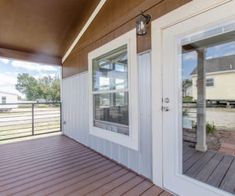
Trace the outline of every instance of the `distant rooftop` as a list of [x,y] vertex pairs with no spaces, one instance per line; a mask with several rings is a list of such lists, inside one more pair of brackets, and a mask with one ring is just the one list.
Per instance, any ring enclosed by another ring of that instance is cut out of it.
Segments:
[[[235,70],[235,55],[231,55],[229,56],[225,56],[211,59],[207,59],[205,62],[205,69],[206,73],[219,72],[233,70]],[[191,74],[192,75],[198,74],[197,73],[197,68],[195,68]]]
[[18,96],[18,94],[4,91],[0,91],[0,93],[12,95],[14,95]]

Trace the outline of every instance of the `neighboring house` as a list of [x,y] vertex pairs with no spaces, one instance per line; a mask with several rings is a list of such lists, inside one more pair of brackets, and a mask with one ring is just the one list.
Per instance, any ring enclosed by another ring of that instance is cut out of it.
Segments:
[[185,91],[185,96],[191,97],[192,95],[192,85],[191,85],[187,86],[187,87]]
[[[183,83],[183,97],[192,97],[192,82],[190,81],[188,82]],[[187,79],[186,81],[188,81]]]
[[16,94],[3,91],[0,91],[0,102],[1,104],[12,103],[16,103],[18,100],[18,95]]
[[[235,55],[230,55],[232,56],[225,56],[217,58],[209,59],[205,61],[206,81],[206,99],[209,100],[226,100],[230,101],[231,100],[235,100],[235,87],[234,83],[235,73]],[[193,99],[197,101],[197,70],[195,69],[192,73],[192,91]]]
[[16,105],[5,105],[3,104],[16,103],[18,102],[18,96],[17,94],[1,91],[0,92],[0,111],[5,111],[10,110],[17,107]]

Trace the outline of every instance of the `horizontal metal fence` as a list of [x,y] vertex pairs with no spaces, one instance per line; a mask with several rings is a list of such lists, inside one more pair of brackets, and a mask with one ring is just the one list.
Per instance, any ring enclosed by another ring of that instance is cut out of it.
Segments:
[[61,102],[49,102],[45,103],[12,103],[0,104],[0,141],[5,140],[18,138],[37,135],[45,134],[49,133],[60,132],[61,130]]

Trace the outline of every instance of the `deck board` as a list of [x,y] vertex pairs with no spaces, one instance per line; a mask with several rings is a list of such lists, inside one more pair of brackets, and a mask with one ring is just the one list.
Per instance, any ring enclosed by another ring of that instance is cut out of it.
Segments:
[[196,152],[192,154],[192,155],[188,160],[184,161],[183,170],[184,174],[185,173],[198,161],[204,156],[204,154],[199,152]]
[[153,186],[147,190],[142,194],[140,195],[145,196],[154,196],[162,194],[164,191],[162,189],[155,186]]
[[34,140],[23,141],[10,144],[4,144],[0,145],[0,152],[1,156],[0,163],[0,196],[14,195],[18,196],[33,195],[37,196],[52,195],[60,196],[71,195],[92,195],[96,196],[103,195],[124,195],[128,196],[137,195],[158,195],[167,196],[172,194],[166,192],[152,184],[149,180],[137,174],[109,159],[82,145],[64,136],[51,136],[53,137],[42,138]]
[[194,164],[193,165],[186,173],[188,175],[192,177],[196,177],[197,174],[202,170],[205,165],[207,165],[210,160],[214,155],[215,157],[215,152],[207,151],[203,157]]
[[223,159],[211,175],[208,179],[207,182],[209,184],[216,187],[219,187],[229,168],[233,160],[233,158],[234,157],[225,155],[223,158]]
[[223,180],[220,186],[220,188],[223,188],[221,189],[226,190],[230,192],[235,192],[235,160],[234,158],[228,170],[226,175]]
[[111,191],[117,187],[127,182],[136,176],[136,175],[137,174],[133,173],[128,172],[128,173],[117,179],[102,186],[94,191],[89,193],[89,194],[86,195],[91,196],[100,196],[105,194]]
[[185,161],[184,160],[183,166],[183,170],[185,175],[206,183],[213,186],[234,194],[235,192],[235,157],[221,153],[222,152],[210,151],[210,150],[204,153],[198,152],[193,148],[189,147],[189,145],[184,145],[185,151],[187,148],[187,153],[184,154],[186,157],[190,150],[191,150],[193,155]]
[[223,158],[223,155],[218,153],[200,170],[196,177],[199,181],[206,182],[207,180],[213,172],[215,169],[219,164]]
[[122,195],[132,189],[139,185],[140,183],[144,181],[144,179],[142,177],[138,176],[137,176],[133,178],[127,182],[117,187],[108,193],[104,194],[107,196],[117,196]]
[[134,188],[124,194],[123,195],[123,196],[127,196],[140,195],[142,194],[147,190],[153,186],[151,182],[147,180],[144,180],[143,182],[138,185]]

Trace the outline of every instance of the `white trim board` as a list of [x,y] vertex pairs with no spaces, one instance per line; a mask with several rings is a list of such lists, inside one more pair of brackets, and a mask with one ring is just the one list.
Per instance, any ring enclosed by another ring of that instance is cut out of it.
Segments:
[[168,153],[163,151],[163,146],[162,113],[161,109],[162,105],[162,48],[163,30],[167,28],[175,25],[214,8],[226,3],[233,1],[231,0],[211,0],[207,1],[203,0],[194,0],[190,2],[167,14],[152,22],[152,41],[152,53],[151,57],[152,67],[152,84],[151,88],[152,96],[152,141],[153,163],[152,161],[153,169],[153,181],[157,186],[163,187],[163,153]]
[[[92,51],[88,55],[88,62],[89,84],[89,133],[95,136],[121,145],[134,150],[139,151],[139,127],[138,92],[138,68],[137,64],[136,41],[136,30],[134,29],[126,33],[98,48]],[[93,103],[92,80],[92,59],[96,58],[119,47],[124,46],[122,45],[127,45],[128,55],[128,81],[129,103],[129,129],[130,133],[129,136],[124,135],[117,133],[105,130],[94,126],[93,123]]]
[[107,0],[100,0],[99,4],[97,6],[94,11],[89,18],[81,30],[78,34],[73,42],[69,48],[64,55],[62,59],[62,63],[64,63],[64,62],[72,51],[81,38],[92,22],[103,6]]

